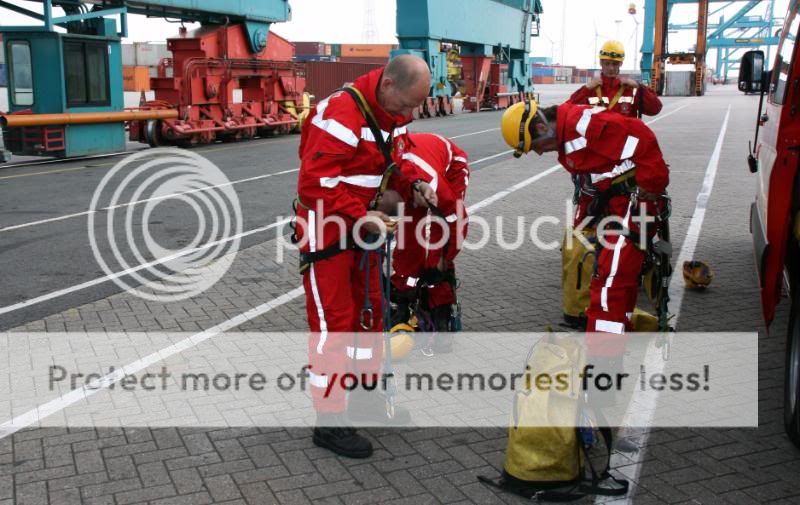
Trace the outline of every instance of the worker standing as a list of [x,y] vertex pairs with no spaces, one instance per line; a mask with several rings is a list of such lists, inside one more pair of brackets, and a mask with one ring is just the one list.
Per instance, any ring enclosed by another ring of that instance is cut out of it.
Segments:
[[[373,209],[387,185],[422,206],[436,202],[436,195],[427,183],[387,170],[387,159],[380,147],[392,150],[391,157],[399,161],[409,144],[406,126],[411,120],[413,112],[428,96],[431,84],[430,74],[426,61],[406,54],[394,59],[385,67],[363,75],[354,82],[350,91],[341,90],[320,101],[311,112],[302,131],[299,153],[301,161],[298,184],[296,237],[299,243],[308,321],[310,329],[308,375],[309,387],[317,416],[313,437],[315,444],[347,457],[363,458],[372,455],[372,444],[352,427],[352,420],[383,424],[402,424],[409,421],[408,412],[398,407],[390,418],[382,395],[368,393],[361,387],[347,395],[344,375],[353,373],[365,386],[374,385],[379,376],[383,349],[379,333],[382,329],[379,254],[359,249],[352,243],[366,234],[382,234],[391,223],[390,217]],[[375,137],[379,127],[384,145]]]
[[643,115],[656,115],[662,110],[662,104],[659,98],[649,87],[628,77],[619,77],[620,69],[625,57],[625,50],[623,44],[618,41],[612,40],[604,43],[599,52],[599,58],[601,69],[601,74],[599,78],[593,78],[570,96],[569,102],[575,104],[585,104],[604,107],[608,110],[630,117],[639,117]]
[[[648,87],[628,77],[619,77],[620,68],[625,58],[625,49],[620,41],[611,40],[604,43],[599,52],[601,71],[600,77],[591,79],[586,85],[579,88],[569,99],[569,103],[602,107],[609,111],[628,117],[640,117],[644,115],[656,115],[662,110],[662,103],[656,94]],[[585,261],[593,254],[592,249],[586,249],[581,240],[569,240],[565,237],[562,246],[562,303],[565,322],[571,327],[582,328],[586,325],[585,312],[589,304],[589,278],[591,271],[591,262]],[[583,236],[589,241],[595,240],[594,225],[580,227],[587,214],[587,207],[593,198],[591,182],[585,174],[571,174],[575,186],[574,197],[575,211],[574,220],[566,230],[566,235],[573,234],[573,228],[582,229]]]
[[[669,172],[654,134],[641,120],[624,116],[586,105],[563,104],[539,111],[534,101],[525,101],[510,107],[503,115],[501,127],[504,140],[516,150],[515,155],[519,156],[532,150],[540,155],[544,152],[557,151],[559,163],[570,173],[586,176],[592,192],[592,200],[586,210],[606,228],[597,228],[605,240],[596,260],[597,268],[590,285],[590,303],[587,312],[587,332],[594,332],[587,342],[591,356],[620,356],[626,340],[625,332],[632,329],[631,317],[639,289],[638,279],[645,257],[645,252],[657,230],[658,218],[663,218],[669,205],[665,192],[669,179]],[[632,219],[641,212],[653,217],[656,222],[645,226],[641,219]],[[603,217],[615,216],[616,222],[604,223]]]
[[[406,214],[412,219],[403,221],[399,226],[397,234],[398,244],[394,254],[394,273],[391,279],[393,302],[397,305],[392,323],[406,323],[410,316],[410,307],[414,305],[428,314],[436,332],[430,347],[433,352],[446,353],[452,349],[453,329],[451,325],[452,311],[456,301],[456,274],[454,261],[466,237],[467,225],[467,214],[464,204],[465,193],[469,182],[468,156],[460,147],[447,138],[431,133],[410,134],[411,144],[403,155],[401,164],[407,172],[419,171],[420,177],[434,189],[438,197],[438,204],[435,211],[423,208],[410,209]],[[433,214],[434,221],[425,227],[429,213]]]

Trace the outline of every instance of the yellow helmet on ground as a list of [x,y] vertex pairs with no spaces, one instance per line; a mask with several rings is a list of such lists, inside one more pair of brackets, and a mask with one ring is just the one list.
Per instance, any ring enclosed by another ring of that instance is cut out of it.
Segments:
[[390,342],[392,357],[393,361],[402,359],[408,356],[415,344],[415,339],[410,335],[415,331],[408,323],[399,323],[391,328],[391,335]]
[[515,149],[514,156],[519,157],[523,154],[529,152],[531,148],[532,138],[529,127],[537,112],[537,103],[533,100],[526,100],[517,103],[506,109],[501,120],[501,133],[506,143],[511,147]]
[[610,60],[622,62],[625,57],[625,50],[624,46],[621,42],[614,40],[609,40],[603,44],[599,52],[599,56],[600,60]]
[[685,281],[686,287],[694,289],[701,289],[705,288],[710,284],[714,277],[713,271],[709,265],[701,261],[685,261],[683,265],[683,276]]

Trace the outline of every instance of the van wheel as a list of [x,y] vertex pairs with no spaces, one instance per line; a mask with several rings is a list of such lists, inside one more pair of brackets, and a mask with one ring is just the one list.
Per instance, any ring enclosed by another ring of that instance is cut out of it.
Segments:
[[785,376],[784,383],[784,420],[786,433],[793,443],[800,448],[800,291],[800,283],[796,283],[792,295],[792,305],[786,343],[786,360],[784,372]]

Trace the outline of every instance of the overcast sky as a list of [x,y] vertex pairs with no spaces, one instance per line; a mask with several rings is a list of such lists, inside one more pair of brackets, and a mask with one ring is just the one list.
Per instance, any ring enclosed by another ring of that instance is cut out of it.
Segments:
[[[556,62],[587,68],[595,65],[595,47],[612,38],[620,39],[625,45],[627,54],[631,56],[642,42],[643,0],[542,0],[544,11],[541,24],[541,36],[533,39],[532,55],[552,56]],[[396,43],[395,12],[396,0],[290,0],[293,16],[291,22],[272,25],[275,32],[293,41],[323,41],[331,43],[366,43],[366,6],[371,2],[374,10],[374,38],[371,42]],[[138,41],[159,40],[177,32],[176,25],[157,19],[149,19],[139,16],[129,16],[130,39]],[[670,51],[690,50],[695,42],[696,32],[685,31],[670,36]],[[697,4],[675,5],[670,21],[686,23],[697,20]],[[710,17],[709,24],[716,22],[721,14],[728,18],[746,3],[739,1],[717,14]],[[4,24],[26,24],[26,18],[1,9]],[[775,16],[783,17],[788,0],[776,0]],[[10,1],[35,10],[40,3],[19,0]],[[623,68],[632,69],[639,58],[626,58]],[[769,2],[761,2],[761,6],[750,14],[763,14]],[[627,11],[630,3],[637,4],[637,15],[631,16]],[[713,66],[716,62],[716,54],[711,50],[706,61]],[[490,23],[491,19],[486,13],[475,13]],[[712,3],[712,11],[726,4]]]

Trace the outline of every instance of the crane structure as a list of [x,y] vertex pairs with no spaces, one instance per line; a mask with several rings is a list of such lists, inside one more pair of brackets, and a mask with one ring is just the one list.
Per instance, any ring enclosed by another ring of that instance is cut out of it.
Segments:
[[[659,94],[663,94],[665,82],[665,64],[695,64],[695,95],[703,95],[707,62],[706,58],[708,49],[715,49],[717,54],[715,71],[718,78],[726,79],[728,72],[738,64],[737,51],[765,46],[769,47],[777,45],[779,39],[773,31],[782,25],[781,20],[774,17],[774,0],[645,0],[644,34],[642,48],[641,70],[644,80]],[[697,41],[693,52],[669,52],[668,33],[680,30],[697,30]],[[698,4],[697,21],[681,24],[668,22],[673,6],[679,4]],[[723,14],[732,5],[740,8],[726,20]],[[753,10],[766,7],[765,14],[753,14]],[[725,4],[710,11],[711,4]]]
[[462,73],[466,95],[464,108],[473,112],[485,108],[503,108],[523,99],[534,90],[529,57],[532,37],[538,35],[540,16],[543,11],[540,0],[404,0],[397,3],[397,32],[400,48],[392,52],[393,57],[402,54],[415,54],[428,62],[432,75],[432,89],[428,100],[421,111],[424,116],[452,114],[452,98],[457,87],[448,73],[448,55],[452,59],[452,50],[446,47],[456,45],[459,49]]
[[[305,107],[303,67],[293,63],[290,43],[268,32],[271,24],[288,20],[291,14],[288,0],[40,0],[44,13],[35,12],[4,0],[0,0],[0,8],[23,14],[42,23],[34,26],[0,26],[8,61],[9,111],[0,115],[6,148],[14,154],[66,157],[124,151],[126,124],[130,139],[156,146],[207,143],[217,140],[232,140],[287,131],[300,124]],[[201,28],[189,33],[182,25],[179,34],[167,42],[173,57],[160,61],[159,76],[151,80],[156,99],[142,102],[135,110],[125,109],[122,81],[121,39],[127,35],[127,15],[134,14],[201,23]],[[60,8],[65,15],[54,17],[54,8]]]

